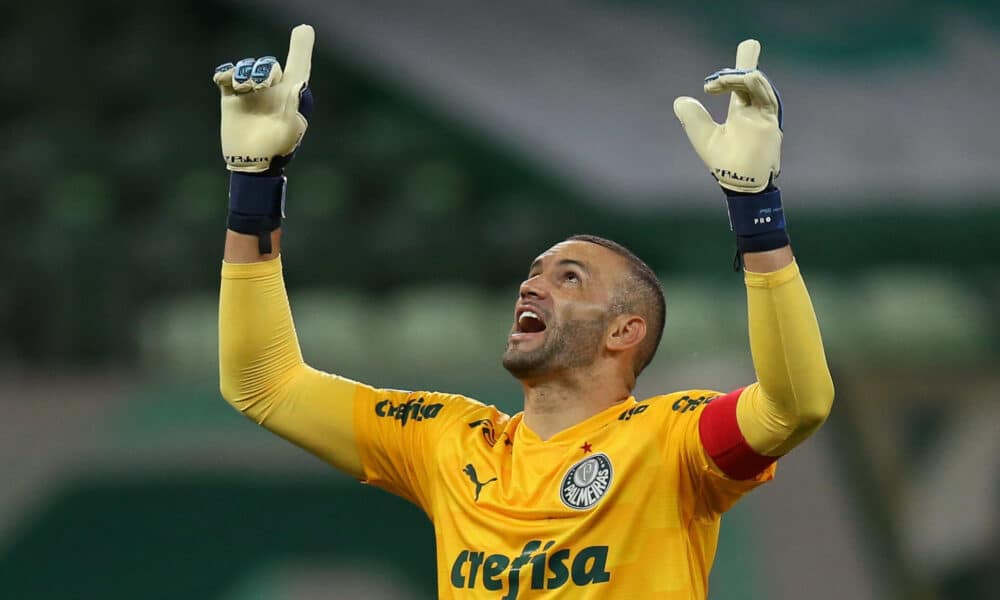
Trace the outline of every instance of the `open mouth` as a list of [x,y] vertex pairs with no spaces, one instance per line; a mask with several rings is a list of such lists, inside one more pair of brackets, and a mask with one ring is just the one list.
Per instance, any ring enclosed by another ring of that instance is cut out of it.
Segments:
[[543,332],[546,328],[544,320],[537,311],[527,308],[517,310],[517,317],[513,334],[534,334]]

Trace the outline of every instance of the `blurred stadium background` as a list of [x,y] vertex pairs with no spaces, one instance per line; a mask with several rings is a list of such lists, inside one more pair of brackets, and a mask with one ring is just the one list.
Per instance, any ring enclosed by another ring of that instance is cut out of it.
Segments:
[[[384,387],[458,390],[514,412],[520,391],[498,364],[516,285],[535,254],[570,233],[592,232],[623,241],[664,277],[670,315],[661,352],[639,387],[643,394],[699,386],[730,389],[751,379],[742,282],[731,270],[732,250],[722,199],[685,140],[670,107],[676,94],[699,95],[702,76],[730,62],[737,41],[753,35],[763,42],[762,61],[786,102],[783,178],[792,238],[816,304],[839,391],[833,418],[815,439],[780,464],[779,477],[727,514],[712,582],[712,599],[983,599],[1000,597],[1000,215],[996,61],[1000,53],[1000,6],[986,0],[890,2],[582,0],[554,2],[459,0],[255,0],[249,3],[98,0],[7,5],[0,26],[0,56],[4,56],[0,204],[8,216],[0,299],[0,598],[121,598],[292,599],[433,597],[432,530],[420,512],[381,492],[357,485],[239,417],[219,397],[216,378],[216,310],[227,179],[219,151],[217,93],[210,79],[214,65],[247,56],[284,55],[291,25],[312,22],[319,33],[311,83],[319,102],[303,149],[290,171],[286,273],[305,356],[313,365]],[[718,118],[725,101],[708,100]]]

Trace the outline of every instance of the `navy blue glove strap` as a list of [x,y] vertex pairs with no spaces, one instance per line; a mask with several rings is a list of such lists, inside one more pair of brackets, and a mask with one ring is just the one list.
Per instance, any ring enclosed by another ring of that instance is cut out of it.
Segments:
[[759,252],[777,249],[788,245],[789,241],[785,228],[785,220],[781,200],[780,190],[772,185],[760,193],[746,194],[725,190],[727,199],[731,228],[737,236],[737,246],[738,254],[749,252]]
[[236,232],[258,236],[260,254],[269,254],[272,250],[270,233],[281,226],[281,221],[284,216],[284,204],[286,179],[284,175],[255,174],[232,172],[230,180],[228,228]]
[[731,227],[737,236],[754,235],[785,228],[784,214],[782,207],[780,189],[770,186],[760,193],[748,194],[726,191]]

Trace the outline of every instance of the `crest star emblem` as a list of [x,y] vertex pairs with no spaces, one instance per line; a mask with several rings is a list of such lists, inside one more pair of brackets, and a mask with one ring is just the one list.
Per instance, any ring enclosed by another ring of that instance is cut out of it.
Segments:
[[586,454],[587,453],[591,453],[592,451],[592,446],[589,442],[585,441],[583,445],[580,447],[582,451]]

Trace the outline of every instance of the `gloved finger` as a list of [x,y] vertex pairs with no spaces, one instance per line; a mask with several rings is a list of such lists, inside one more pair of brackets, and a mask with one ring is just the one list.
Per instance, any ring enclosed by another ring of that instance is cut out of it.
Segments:
[[745,78],[749,71],[742,69],[728,68],[715,72],[705,78],[704,91],[710,94],[720,94],[730,92],[734,93],[730,105],[730,110],[735,106],[748,106],[751,101]]
[[761,47],[759,42],[754,39],[747,39],[738,44],[735,68],[750,71],[757,68]]
[[234,94],[232,77],[236,66],[230,62],[217,66],[213,76],[213,80],[218,86],[223,96],[230,96]]
[[[739,44],[737,48],[735,67],[737,70],[752,71],[757,68],[761,47],[759,41],[752,39],[746,39]],[[730,111],[741,106],[745,106],[752,101],[744,92],[734,90],[730,100]]]
[[281,80],[282,70],[275,57],[271,56],[267,56],[257,60],[252,68],[250,77],[254,85],[254,90],[266,88]]
[[288,54],[286,59],[284,80],[291,82],[308,82],[310,75],[312,54],[315,36],[314,30],[311,26],[302,24],[294,28],[291,34]]
[[293,118],[296,116],[301,116],[307,125],[313,109],[313,97],[312,92],[307,83],[302,83],[290,90],[288,100],[285,104],[285,110],[287,118]]
[[774,113],[779,113],[781,106],[780,98],[776,90],[763,72],[756,70],[746,75],[745,83],[753,105]]
[[673,106],[675,114],[681,123],[696,152],[701,156],[710,139],[719,126],[714,121],[709,113],[701,103],[690,97],[678,97],[674,102]]
[[778,113],[780,108],[780,98],[764,73],[758,70],[747,72],[734,69],[726,69],[715,73],[706,78],[705,89],[707,93],[718,94],[728,92],[732,92],[735,96],[730,108],[734,106],[753,106],[772,113]]
[[245,93],[253,90],[253,81],[251,78],[253,67],[256,62],[256,58],[245,58],[236,63],[233,76],[233,88],[236,93]]

